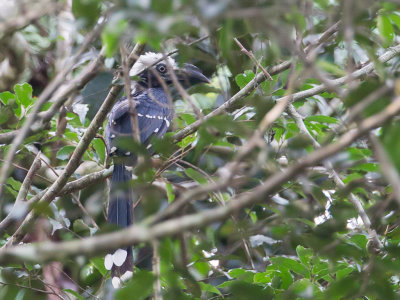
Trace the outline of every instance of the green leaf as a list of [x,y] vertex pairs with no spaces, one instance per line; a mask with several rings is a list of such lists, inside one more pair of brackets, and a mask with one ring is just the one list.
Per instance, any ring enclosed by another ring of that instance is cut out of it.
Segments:
[[105,145],[102,139],[98,138],[95,138],[92,142],[93,147],[95,150],[99,158],[101,163],[104,163],[105,157],[105,153],[106,153],[105,149]]
[[311,121],[316,122],[323,123],[334,124],[338,123],[338,120],[335,118],[329,116],[321,115],[313,115],[315,116],[310,116],[305,119],[306,121],[313,122]]
[[360,171],[371,172],[379,172],[380,169],[379,164],[375,163],[362,163],[350,168],[350,170]]
[[185,173],[187,176],[201,184],[205,184],[207,183],[207,179],[203,177],[205,176],[198,171],[191,168],[187,168],[186,170],[185,168]]
[[390,17],[392,21],[400,31],[400,15],[394,13],[390,15]]
[[370,149],[366,149],[360,148],[351,147],[347,149],[347,153],[351,154],[350,155],[350,159],[353,160],[359,160],[367,158],[371,156],[372,155],[372,151]]
[[4,91],[6,92],[1,92],[0,95],[0,100],[1,100],[3,104],[8,105],[10,101],[11,100],[15,100],[16,102],[16,95],[15,95],[12,93],[8,91]]
[[115,292],[115,300],[136,299],[144,299],[149,296],[153,289],[153,283],[155,278],[152,273],[144,270],[135,269],[134,275],[132,279],[128,283],[125,287]]
[[301,279],[296,281],[291,285],[290,290],[297,296],[301,297],[301,299],[321,299],[323,298],[318,298],[318,296],[321,297],[322,295],[317,285],[314,284],[307,279]]
[[159,13],[163,13],[163,14],[171,12],[172,8],[173,10],[173,4],[172,6],[173,1],[171,0],[152,0],[151,3],[151,9]]
[[201,288],[202,291],[205,291],[219,295],[222,295],[222,293],[214,286],[213,285],[202,282],[199,282],[199,284]]
[[16,180],[12,177],[9,177],[7,180],[7,184],[11,186],[15,191],[19,191],[21,187],[22,183],[21,182]]
[[346,276],[354,271],[354,269],[352,267],[349,267],[341,269],[336,272],[337,280],[339,280],[346,277]]
[[[287,289],[293,282],[293,277],[291,273],[288,269],[282,268],[276,274],[277,277],[279,277],[279,282],[279,287],[283,289]],[[277,280],[278,280],[278,279],[274,279]]]
[[236,280],[229,280],[231,281],[226,281],[218,285],[217,287],[222,289],[225,288],[229,287],[236,282],[234,281]]
[[368,239],[365,235],[361,234],[358,234],[351,236],[350,239],[352,242],[362,249],[365,249],[367,245]]
[[179,118],[182,118],[186,123],[186,125],[189,125],[195,122],[196,121],[196,117],[192,114],[185,113],[181,113],[180,115],[179,113]]
[[265,288],[262,286],[241,281],[234,281],[230,286],[230,290],[231,294],[228,299],[241,300],[249,299],[256,300],[261,300],[272,299],[273,294],[270,288]]
[[300,263],[296,260],[285,257],[274,257],[270,259],[276,267],[280,270],[282,270],[282,268],[287,269],[302,275],[308,278],[309,276],[309,272],[305,267],[305,266]]
[[192,134],[188,136],[183,139],[179,142],[178,141],[178,146],[182,148],[186,148],[188,146],[196,140],[196,135],[194,134]]
[[84,223],[82,219],[78,219],[73,222],[73,228],[74,232],[80,235],[81,236],[89,235],[90,233],[90,227],[86,224]]
[[268,270],[270,271],[262,272],[254,274],[253,281],[255,283],[264,283],[262,284],[270,283],[272,279],[273,274],[274,274],[278,271],[272,270]]
[[14,86],[14,90],[17,97],[20,102],[25,108],[29,106],[33,102],[32,97],[32,87],[28,83],[25,83],[21,84],[17,84]]
[[391,122],[383,127],[382,129],[382,133],[381,140],[384,147],[389,157],[394,164],[398,171],[400,171],[400,155],[399,157],[400,149],[400,122]]
[[326,60],[322,60],[322,59],[317,61],[317,66],[322,69],[338,77],[344,76],[346,75],[346,71],[342,68],[335,64]]
[[124,19],[117,19],[113,19],[112,18],[103,31],[101,36],[103,45],[105,45],[105,49],[106,55],[107,57],[111,57],[119,46],[119,41],[122,34],[125,30],[127,26],[127,21]]
[[347,176],[343,178],[343,182],[346,184],[354,180],[361,179],[359,178],[364,178],[365,176],[359,173],[352,173]]
[[64,292],[71,295],[75,297],[79,300],[84,300],[86,299],[77,292],[73,290],[69,289],[63,289],[63,293]]
[[166,188],[168,200],[169,203],[173,202],[175,198],[175,194],[174,194],[172,185],[171,184],[167,182],[166,184]]
[[237,84],[241,89],[249,83],[255,76],[255,75],[252,70],[247,70],[242,74],[238,74],[235,78],[235,80]]
[[103,276],[105,276],[108,271],[106,269],[104,265],[104,257],[94,257],[96,258],[92,258],[90,261],[102,275]]
[[384,47],[388,47],[393,43],[394,35],[394,30],[390,19],[389,16],[385,15],[378,15],[377,20],[377,27],[384,46]]
[[13,110],[8,106],[0,106],[0,125],[4,124],[9,122],[9,121],[14,115]]
[[285,130],[285,129],[280,127],[276,127],[273,129],[275,134],[274,135],[274,139],[278,142],[280,142],[282,136]]
[[87,264],[81,269],[80,274],[81,279],[83,283],[87,285],[91,285],[101,278],[101,274],[98,271],[93,264],[89,263],[90,264]]
[[22,113],[21,105],[20,101],[17,99],[16,95],[15,95],[10,92],[7,91],[5,92],[0,93],[0,99],[2,102],[4,104],[11,107],[14,111],[15,115],[19,118],[21,117],[21,111]]
[[97,21],[99,19],[100,9],[100,0],[73,0],[72,3],[72,11],[75,17],[80,19],[84,21],[84,25],[87,27],[93,26]]
[[296,251],[298,256],[300,260],[304,265],[309,266],[310,264],[311,259],[313,255],[313,251],[310,249],[304,248],[303,246],[299,245],[296,247]]
[[245,281],[250,283],[253,282],[254,273],[251,271],[239,268],[237,268],[229,271],[228,273],[232,278],[236,278],[242,280],[240,281]]
[[65,160],[69,158],[70,154],[74,151],[76,147],[74,146],[68,145],[63,147],[59,150],[58,151],[56,155],[56,158],[60,160]]

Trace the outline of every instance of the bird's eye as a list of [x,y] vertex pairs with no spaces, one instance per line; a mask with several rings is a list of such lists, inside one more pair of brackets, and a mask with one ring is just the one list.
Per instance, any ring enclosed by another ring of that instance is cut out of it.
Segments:
[[166,71],[167,70],[165,65],[161,64],[157,66],[157,70],[161,73],[165,73]]

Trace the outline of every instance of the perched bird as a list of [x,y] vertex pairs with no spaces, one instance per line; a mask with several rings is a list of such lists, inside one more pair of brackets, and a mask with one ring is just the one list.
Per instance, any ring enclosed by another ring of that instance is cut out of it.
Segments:
[[[162,137],[169,128],[173,115],[173,109],[169,102],[164,86],[171,86],[173,82],[170,71],[175,73],[177,79],[185,87],[203,82],[208,83],[209,81],[195,65],[185,64],[180,69],[174,59],[170,57],[160,60],[164,56],[159,53],[147,52],[139,58],[130,71],[131,76],[138,75],[138,80],[132,83],[132,91],[130,99],[125,96],[118,101],[110,112],[105,132],[106,138],[106,145],[108,152],[113,159],[114,167],[111,182],[107,222],[126,228],[132,224],[133,196],[133,190],[125,183],[132,178],[132,166],[136,164],[137,156],[127,149],[123,148],[121,140],[133,139],[134,135],[132,123],[132,114],[135,113],[138,121],[140,143],[145,145],[148,149],[152,146],[149,143],[152,136]],[[112,283],[115,288],[119,287],[122,282],[130,278],[133,273],[133,263],[132,246],[124,249],[119,249],[112,253],[107,254],[105,258],[105,266],[107,270],[111,270]]]

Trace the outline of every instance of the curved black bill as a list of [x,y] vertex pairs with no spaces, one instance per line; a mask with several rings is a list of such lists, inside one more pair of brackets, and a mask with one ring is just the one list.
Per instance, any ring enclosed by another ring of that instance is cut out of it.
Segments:
[[193,85],[199,83],[210,83],[210,80],[203,74],[202,73],[200,69],[195,66],[191,64],[184,64],[183,68],[180,69],[176,71],[179,80],[189,85]]

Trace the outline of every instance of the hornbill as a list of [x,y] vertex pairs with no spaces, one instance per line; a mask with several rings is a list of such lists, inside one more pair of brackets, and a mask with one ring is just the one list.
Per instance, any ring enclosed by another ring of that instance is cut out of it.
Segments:
[[[113,159],[114,167],[111,180],[107,222],[126,228],[132,224],[133,198],[133,191],[126,183],[132,178],[132,166],[136,164],[137,156],[124,148],[121,139],[134,139],[134,129],[131,122],[133,113],[136,114],[138,126],[140,141],[147,149],[151,149],[150,140],[152,136],[162,137],[169,128],[173,115],[173,109],[170,104],[164,87],[173,85],[173,81],[170,72],[174,72],[176,79],[186,87],[201,82],[209,83],[209,81],[195,65],[185,64],[180,69],[173,58],[169,57],[162,59],[163,54],[148,52],[140,56],[130,71],[131,76],[139,74],[136,82],[132,82],[131,98],[125,96],[118,100],[110,112],[105,132],[107,151]],[[121,283],[131,277],[133,273],[133,261],[132,246],[124,249],[120,249],[106,255],[104,263],[107,270],[111,270],[112,283],[114,287],[119,287]]]

